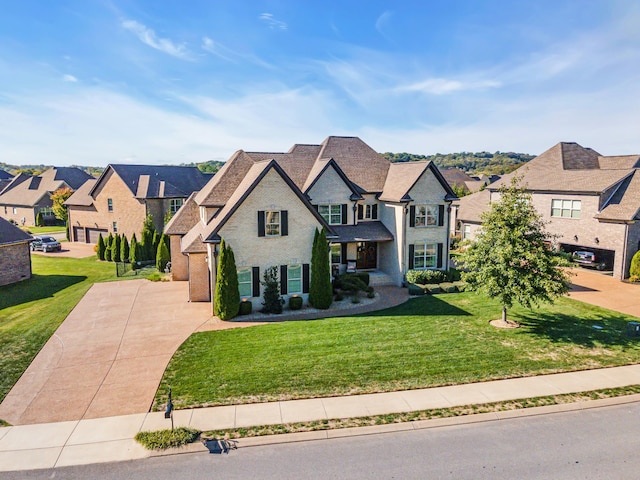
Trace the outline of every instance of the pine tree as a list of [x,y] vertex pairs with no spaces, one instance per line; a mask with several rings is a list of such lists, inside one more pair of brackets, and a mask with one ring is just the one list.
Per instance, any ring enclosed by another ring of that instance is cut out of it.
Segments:
[[153,222],[153,218],[149,213],[145,218],[142,231],[141,238],[141,260],[145,261],[154,259],[155,251],[153,248],[153,240],[155,229]]
[[112,258],[114,262],[121,262],[121,236],[118,234],[116,234],[112,245]]
[[278,314],[282,312],[284,301],[280,294],[280,288],[278,277],[278,268],[274,266],[265,269],[262,285],[265,287],[263,293],[263,306],[262,313],[273,313]]
[[231,247],[226,245],[223,238],[220,244],[220,251],[216,275],[216,282],[214,296],[214,314],[224,321],[233,318],[238,315],[240,299],[236,267],[234,255]]
[[121,240],[121,254],[120,252],[121,261],[126,263],[129,262],[129,245],[127,237],[123,234]]
[[328,309],[332,303],[333,297],[330,268],[328,246],[324,227],[321,231],[315,230],[312,252],[311,267],[311,276],[309,288],[309,302],[314,308],[323,309]]
[[129,254],[129,259],[134,269],[136,268],[136,262],[139,261],[139,245],[137,241],[135,233],[132,235]]
[[114,240],[113,236],[110,232],[105,243],[105,260],[111,262],[113,257],[112,254],[112,245]]
[[492,298],[497,298],[502,306],[502,320],[507,323],[507,309],[518,303],[526,308],[543,303],[548,303],[567,292],[569,287],[569,274],[560,267],[568,266],[569,262],[547,246],[556,238],[545,231],[545,224],[531,201],[531,195],[517,185],[520,178],[514,177],[509,186],[503,186],[499,189],[500,200],[491,204],[491,209],[482,215],[482,228],[475,241],[458,259],[463,269],[462,278],[471,288]]
[[104,261],[105,259],[105,242],[101,232],[99,235],[97,247],[97,255],[99,260]]
[[156,257],[156,267],[160,272],[164,272],[166,266],[170,259],[169,252],[166,243],[164,239],[165,235],[163,234],[160,241],[158,245]]
[[153,234],[152,245],[152,259],[156,259],[158,248],[160,241],[161,236],[158,232],[154,230]]

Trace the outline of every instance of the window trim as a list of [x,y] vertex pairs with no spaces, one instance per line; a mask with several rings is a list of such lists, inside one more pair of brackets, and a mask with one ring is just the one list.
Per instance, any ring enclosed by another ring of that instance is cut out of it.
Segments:
[[[238,269],[237,270],[238,283],[239,293],[241,298],[249,298],[253,297],[254,290],[253,273],[253,268],[249,267],[243,267]],[[249,281],[240,281],[240,274],[248,273],[249,277]],[[241,285],[246,285],[250,293],[244,296],[241,290]]]
[[[550,214],[552,218],[579,219],[581,218],[581,200],[567,199],[556,198],[552,198],[551,205],[551,210]],[[569,202],[570,204],[569,208],[565,208],[565,202]],[[560,202],[560,207],[554,207],[554,204],[558,204],[555,202]],[[573,208],[576,203],[578,204],[578,208]],[[559,214],[554,214],[554,211],[558,211]],[[575,212],[577,212],[577,216],[573,216]],[[565,211],[569,212],[565,215]]]
[[[317,208],[318,212],[329,225],[342,225],[343,216],[342,211],[343,209],[342,204],[335,204],[331,203],[329,204],[319,204]],[[326,213],[327,217],[320,211],[324,208],[327,208],[328,212]],[[337,212],[331,211],[335,208],[333,207],[337,208]],[[334,221],[334,217],[337,217],[337,221]]]
[[[418,270],[422,270],[437,269],[438,261],[438,242],[421,242],[414,244],[413,255],[413,269]],[[427,258],[433,257],[433,264],[428,266],[427,265]],[[424,262],[422,267],[418,267],[417,265],[417,258]],[[429,245],[433,250],[433,254],[427,255]],[[418,256],[419,252],[418,247],[422,247],[423,251],[422,255]]]
[[[293,264],[291,265],[287,265],[287,294],[294,295],[303,293],[303,264]],[[299,289],[292,289],[292,282],[299,282]],[[298,277],[292,277],[292,272],[296,270],[300,273]]]

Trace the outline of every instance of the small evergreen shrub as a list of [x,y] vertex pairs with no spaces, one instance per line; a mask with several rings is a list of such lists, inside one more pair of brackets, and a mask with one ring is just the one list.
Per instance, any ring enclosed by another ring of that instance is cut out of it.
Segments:
[[375,292],[372,290],[367,293],[367,297],[371,299],[375,298]]
[[112,245],[114,241],[114,237],[110,232],[105,243],[105,260],[109,262],[113,261],[112,250]]
[[451,283],[456,286],[456,287],[459,292],[464,292],[466,289],[467,285],[465,282],[461,281],[455,281]]
[[36,226],[38,226],[39,227],[44,225],[42,212],[39,211],[36,216]]
[[344,296],[342,295],[343,294],[339,292],[335,294],[334,299],[336,301],[340,301],[344,300]]
[[102,235],[100,232],[97,245],[97,255],[99,260],[104,261],[105,259],[105,244],[104,239]]
[[450,282],[444,282],[439,284],[439,286],[442,292],[447,293],[455,293],[457,290],[457,286]]
[[460,281],[461,279],[461,272],[456,269],[452,268],[445,272],[446,278],[446,282],[453,282]]
[[252,302],[248,301],[241,301],[239,305],[239,315],[247,315],[252,313]]
[[441,289],[439,285],[440,284],[426,284],[424,287],[426,293],[432,294],[441,293]]
[[303,304],[303,298],[299,296],[293,296],[289,298],[289,309],[292,310],[299,310],[302,308]]
[[361,278],[358,274],[346,274],[338,277],[335,281],[335,285],[338,289],[349,292],[355,292],[364,291],[367,289],[367,285]]
[[408,291],[409,295],[413,296],[417,296],[424,295],[425,293],[424,289],[421,287],[415,284],[409,284],[408,287]]
[[[237,272],[233,250],[222,239],[220,245],[220,254],[218,258],[217,276],[216,280],[214,302],[214,313],[222,320],[228,320],[233,318],[238,314],[240,299]],[[167,254],[166,245],[163,240],[160,244]]]
[[262,285],[264,286],[263,299],[262,305],[263,305],[262,313],[271,313],[278,314],[282,313],[284,301],[280,294],[280,288],[278,277],[278,268],[275,266],[265,268]]
[[112,260],[115,262],[120,262],[121,260],[121,236],[117,233],[114,238],[114,240],[111,247],[112,253],[111,252]]
[[361,300],[358,294],[359,293],[355,293],[352,297],[351,299],[351,303],[356,304],[362,303],[361,302]]
[[[639,281],[636,279],[640,278],[640,250],[633,255],[632,259],[629,272],[631,281]],[[631,278],[635,278],[635,280],[631,280]]]
[[443,282],[447,280],[447,276],[445,272],[438,270],[409,270],[406,275],[406,278],[409,283],[420,284],[434,284]]
[[160,272],[164,272],[167,264],[170,260],[169,251],[166,243],[164,240],[164,233],[161,239],[158,244],[156,258],[156,267]]

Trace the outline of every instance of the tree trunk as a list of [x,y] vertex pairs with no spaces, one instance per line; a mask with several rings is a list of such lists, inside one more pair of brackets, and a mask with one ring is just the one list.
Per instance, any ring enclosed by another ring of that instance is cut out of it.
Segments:
[[507,307],[505,306],[503,306],[502,311],[502,320],[504,324],[508,323],[507,316]]

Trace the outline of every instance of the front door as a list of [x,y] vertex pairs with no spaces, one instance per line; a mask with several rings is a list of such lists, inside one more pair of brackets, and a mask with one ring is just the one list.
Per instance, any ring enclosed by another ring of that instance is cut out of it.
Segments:
[[357,263],[356,265],[357,269],[377,269],[377,242],[358,242],[357,247]]

